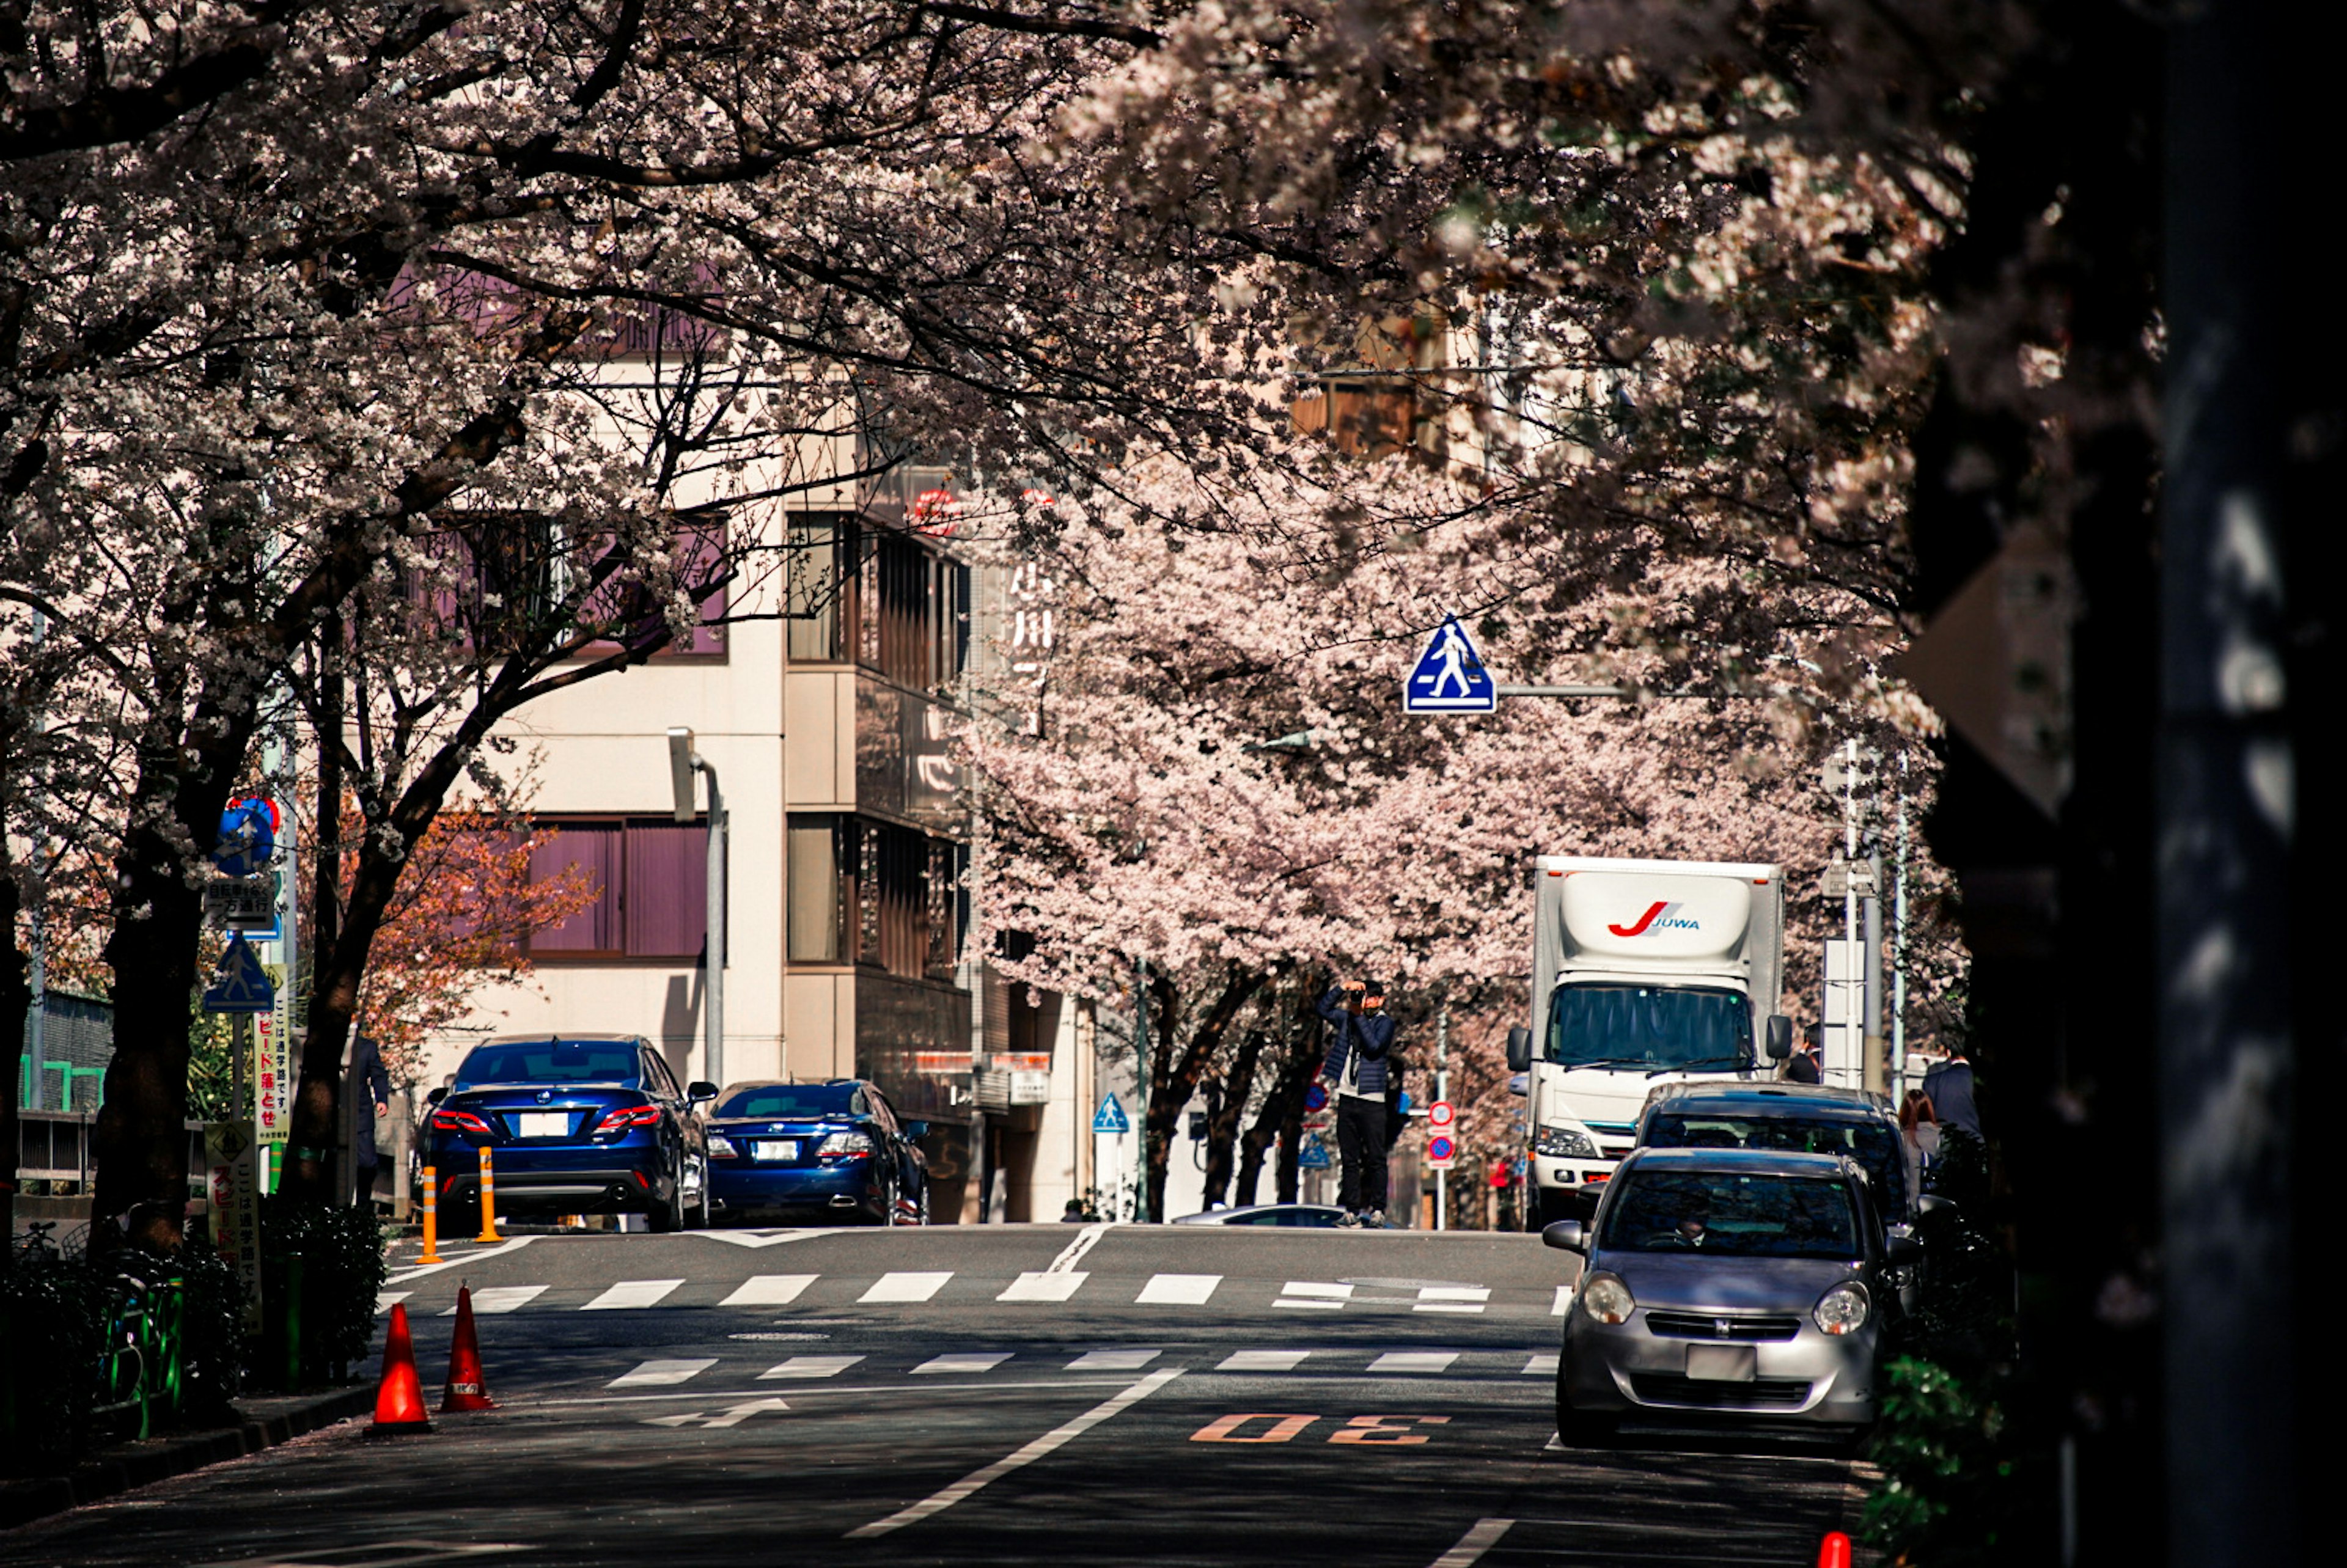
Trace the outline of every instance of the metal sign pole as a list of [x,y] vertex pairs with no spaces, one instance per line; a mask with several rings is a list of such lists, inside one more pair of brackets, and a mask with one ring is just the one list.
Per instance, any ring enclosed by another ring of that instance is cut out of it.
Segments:
[[[1448,1009],[1446,1004],[1439,1010],[1435,1098],[1438,1102],[1449,1102],[1447,1061],[1448,1032]],[[1444,1165],[1436,1169],[1436,1190],[1437,1204],[1434,1227],[1437,1231],[1446,1230],[1448,1208],[1447,1186],[1448,1166]]]

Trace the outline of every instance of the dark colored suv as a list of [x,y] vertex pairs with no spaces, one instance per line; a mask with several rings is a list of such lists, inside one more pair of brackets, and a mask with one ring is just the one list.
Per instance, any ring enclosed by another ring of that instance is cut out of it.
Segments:
[[568,1035],[495,1040],[470,1051],[448,1087],[431,1091],[426,1158],[436,1169],[439,1205],[452,1229],[466,1223],[462,1212],[477,1213],[480,1149],[490,1149],[499,1214],[643,1213],[657,1232],[708,1224],[710,1199],[704,1131],[692,1107],[717,1096],[714,1086],[698,1082],[682,1089],[661,1054],[642,1036]]

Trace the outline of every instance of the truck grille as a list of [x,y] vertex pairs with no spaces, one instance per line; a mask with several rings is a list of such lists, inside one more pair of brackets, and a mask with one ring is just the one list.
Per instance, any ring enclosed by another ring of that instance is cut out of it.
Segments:
[[1783,1409],[1799,1407],[1808,1399],[1812,1385],[1805,1379],[1763,1378],[1747,1383],[1701,1380],[1668,1374],[1634,1373],[1630,1378],[1635,1394],[1644,1403],[1704,1409]]
[[1792,1340],[1799,1334],[1799,1317],[1742,1317],[1648,1309],[1645,1319],[1649,1332],[1661,1337],[1709,1340],[1718,1342],[1759,1342]]

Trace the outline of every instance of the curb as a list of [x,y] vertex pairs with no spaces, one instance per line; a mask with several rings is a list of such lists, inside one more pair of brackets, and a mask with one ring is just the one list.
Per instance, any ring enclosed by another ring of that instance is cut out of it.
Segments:
[[251,1416],[235,1426],[127,1445],[84,1462],[65,1474],[0,1481],[0,1530],[11,1529],[145,1485],[269,1449],[341,1420],[362,1416],[373,1409],[376,1390],[362,1386],[290,1399],[271,1399],[269,1413]]

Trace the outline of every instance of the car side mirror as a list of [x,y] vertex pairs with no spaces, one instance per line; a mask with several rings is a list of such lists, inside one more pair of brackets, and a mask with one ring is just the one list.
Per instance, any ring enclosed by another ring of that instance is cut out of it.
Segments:
[[927,1121],[914,1120],[905,1122],[902,1125],[903,1134],[908,1140],[917,1141],[926,1136],[929,1130],[929,1124]]
[[1542,1237],[1544,1245],[1586,1255],[1585,1228],[1581,1221],[1569,1219],[1553,1222],[1543,1228]]
[[688,1085],[687,1097],[690,1102],[696,1104],[712,1102],[720,1095],[720,1089],[716,1084],[703,1081],[694,1081]]
[[1529,1077],[1527,1073],[1519,1072],[1512,1076],[1508,1082],[1508,1091],[1512,1095],[1528,1096],[1530,1092]]
[[1766,1021],[1766,1050],[1769,1060],[1780,1061],[1788,1060],[1791,1053],[1791,1020],[1786,1015],[1770,1015]]
[[1510,1029],[1507,1039],[1506,1052],[1507,1066],[1512,1072],[1522,1072],[1528,1071],[1531,1064],[1531,1036],[1528,1028],[1518,1026]]
[[446,1086],[436,1086],[429,1091],[425,1098],[428,1104],[436,1106],[444,1102],[449,1092]]
[[1919,1199],[1917,1206],[1919,1214],[1928,1214],[1945,1212],[1952,1214],[1959,1212],[1960,1205],[1955,1200],[1938,1194],[1925,1194]]
[[1885,1250],[1887,1261],[1895,1266],[1906,1266],[1921,1262],[1925,1254],[1924,1245],[1913,1236],[1894,1235],[1886,1238]]

